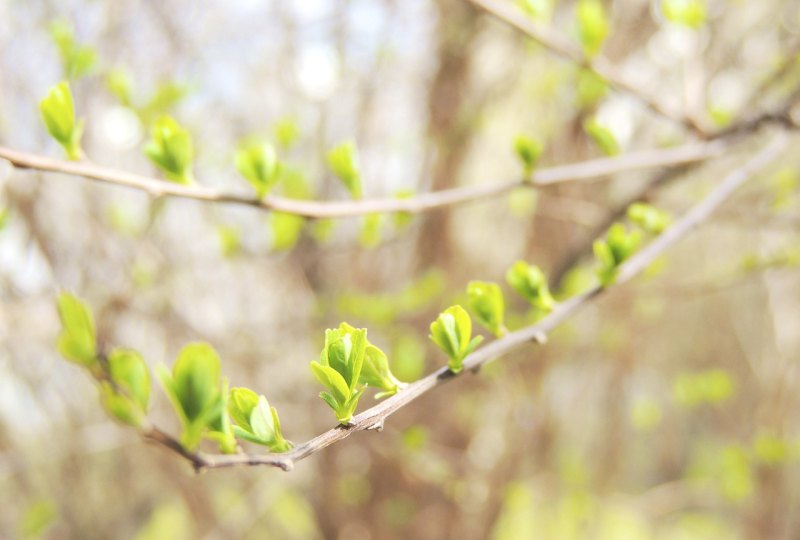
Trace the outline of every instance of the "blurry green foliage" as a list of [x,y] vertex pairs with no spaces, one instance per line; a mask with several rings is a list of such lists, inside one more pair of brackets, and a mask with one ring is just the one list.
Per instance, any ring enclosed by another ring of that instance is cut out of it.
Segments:
[[306,220],[301,216],[280,212],[271,212],[269,221],[272,234],[272,249],[276,251],[282,251],[289,250],[295,246],[299,239]]
[[238,227],[227,225],[220,225],[216,227],[217,238],[222,255],[226,258],[230,258],[233,257],[239,253],[241,249],[241,231]]
[[48,530],[54,523],[57,519],[59,515],[58,509],[53,501],[49,499],[38,499],[29,504],[19,519],[18,526],[18,530],[19,538],[26,539],[34,539],[43,537]]
[[196,532],[192,523],[192,518],[182,502],[178,500],[166,502],[154,508],[146,522],[133,538],[137,540],[162,540],[166,538],[173,540],[189,540],[196,537]]
[[372,488],[368,478],[359,474],[343,474],[338,478],[337,487],[338,496],[342,503],[348,506],[359,506],[368,503],[372,495]]
[[287,116],[277,120],[273,126],[273,131],[275,140],[280,147],[285,150],[291,149],[299,139],[300,135],[300,129],[297,122],[294,118]]
[[359,241],[360,245],[366,248],[375,248],[381,241],[381,226],[383,222],[383,217],[379,214],[369,214],[364,216],[359,234]]
[[48,28],[50,35],[57,47],[62,64],[65,79],[77,79],[90,73],[96,65],[97,61],[97,55],[95,49],[89,46],[78,43],[75,38],[74,34],[74,30],[70,22],[65,20],[57,20],[50,23]]
[[131,75],[125,69],[116,68],[111,70],[106,74],[105,81],[106,88],[116,97],[123,106],[131,109],[138,117],[142,124],[149,125],[153,123],[156,118],[166,115],[192,91],[189,85],[170,80],[165,81],[160,83],[148,100],[140,104],[134,96],[135,91]]
[[516,2],[526,15],[530,17],[535,21],[541,23],[549,22],[552,16],[554,0],[517,0]]
[[579,39],[583,49],[584,53],[587,57],[593,57],[599,52],[605,40],[609,33],[609,25],[603,5],[600,0],[579,0],[577,6],[576,13],[578,28]]
[[345,317],[356,317],[360,320],[382,324],[387,324],[394,321],[403,316],[420,312],[434,303],[441,295],[445,286],[444,275],[439,271],[431,270],[396,293],[387,293],[369,294],[358,292],[343,292],[335,300],[335,309]]
[[192,140],[190,133],[169,116],[162,116],[154,124],[151,131],[151,140],[146,144],[144,151],[146,155],[165,175],[171,181],[186,185],[195,183],[192,171],[192,162],[194,155]]
[[240,145],[235,157],[235,165],[240,173],[254,188],[259,199],[264,197],[280,178],[279,164],[274,147],[268,143],[257,141],[249,141]]
[[611,156],[618,155],[621,151],[619,144],[611,130],[599,122],[593,117],[586,120],[583,125],[584,129],[587,134],[604,154]]
[[58,338],[57,346],[60,354],[65,358],[89,369],[96,373],[99,368],[97,356],[96,333],[94,320],[91,312],[85,304],[78,298],[63,291],[58,297],[57,305],[62,327],[62,331]]
[[638,230],[629,230],[621,223],[615,223],[610,228],[604,239],[594,240],[593,250],[599,265],[597,272],[601,285],[605,287],[611,284],[615,281],[620,266],[637,251],[642,241],[642,233]]
[[386,499],[381,505],[381,512],[383,519],[390,528],[397,529],[402,528],[412,520],[418,511],[418,505],[410,496],[401,493]]
[[670,225],[671,219],[668,213],[647,203],[638,202],[630,205],[627,210],[627,216],[629,220],[645,231],[652,234],[660,234]]
[[644,431],[648,431],[652,430],[660,424],[663,415],[661,406],[657,400],[649,397],[639,397],[633,401],[630,411],[630,417],[631,423],[637,430]]
[[731,398],[734,392],[734,384],[730,375],[723,369],[713,369],[706,371],[691,373],[681,373],[675,380],[673,384],[673,398],[679,405],[689,408],[693,408],[705,404],[719,404]]
[[470,310],[474,313],[478,321],[488,329],[494,336],[499,337],[505,334],[507,331],[504,324],[504,301],[501,289],[496,283],[485,282],[481,281],[472,281],[468,283],[467,291]]
[[151,381],[148,367],[139,353],[135,351],[123,349],[115,349],[108,356],[108,381],[103,381],[101,385],[101,402],[110,415],[121,422],[138,428],[145,423],[148,410],[151,388]]
[[792,208],[794,202],[798,201],[798,194],[800,194],[800,172],[797,168],[784,167],[775,174],[772,182],[773,198],[771,206],[773,210],[781,211]]
[[535,308],[537,312],[545,314],[550,312],[555,306],[555,302],[550,292],[546,277],[539,267],[535,265],[530,265],[524,261],[516,261],[508,271],[506,275],[506,279],[509,285]]
[[576,80],[578,106],[582,108],[592,107],[605,97],[608,92],[608,84],[602,77],[595,72],[589,69],[582,68],[577,71]]
[[338,145],[329,151],[326,156],[328,165],[331,170],[339,179],[350,193],[354,199],[360,199],[362,196],[362,189],[359,163],[356,146],[353,141],[346,141]]
[[526,178],[530,177],[542,152],[542,146],[540,142],[527,135],[521,134],[514,139],[514,150],[523,167],[524,174]]
[[696,29],[703,25],[706,19],[706,8],[704,0],[661,0],[661,7],[664,17],[670,22],[690,28]]
[[419,379],[424,374],[425,364],[425,347],[422,340],[416,332],[413,329],[405,331],[400,330],[395,333],[395,337],[392,343],[392,356],[394,363],[396,376],[401,380],[412,381]]
[[284,489],[275,499],[270,508],[268,519],[265,524],[265,530],[268,530],[277,537],[289,540],[303,540],[321,538],[321,536],[314,512],[308,500],[299,493],[290,489]]

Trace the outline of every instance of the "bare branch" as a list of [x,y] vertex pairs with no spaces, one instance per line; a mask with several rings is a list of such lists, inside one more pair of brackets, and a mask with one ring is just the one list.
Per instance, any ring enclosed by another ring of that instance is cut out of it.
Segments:
[[647,92],[625,78],[612,63],[601,57],[588,58],[577,46],[557,32],[528,18],[511,3],[494,0],[466,0],[469,2],[536,41],[560,57],[590,69],[599,75],[615,88],[634,97],[655,113],[687,128],[703,138],[707,136],[705,129],[689,116],[672,110],[654,98]]
[[716,141],[707,143],[697,143],[669,148],[632,152],[624,156],[597,159],[537,170],[530,180],[519,180],[488,185],[460,187],[423,194],[408,199],[390,198],[353,201],[336,201],[328,202],[291,199],[271,195],[261,199],[250,196],[228,193],[197,185],[188,186],[85,162],[68,161],[19,151],[0,146],[0,159],[4,159],[17,168],[60,173],[139,190],[156,197],[166,196],[227,204],[247,205],[268,211],[277,211],[312,218],[339,218],[378,213],[418,213],[498,196],[519,188],[545,186],[558,183],[593,180],[621,173],[645,169],[676,166],[704,161],[720,155],[727,147],[724,143]]
[[[202,453],[188,453],[170,437],[157,430],[152,430],[159,435],[155,438],[147,431],[146,437],[176,452],[191,462],[197,470],[226,467],[264,465],[279,467],[284,470],[291,470],[295,463],[349,436],[354,432],[380,428],[388,417],[401,408],[433,389],[508,353],[528,342],[544,343],[548,333],[572,316],[589,301],[609,289],[597,286],[560,304],[553,312],[535,324],[511,333],[490,343],[468,356],[464,362],[464,370],[457,375],[444,367],[409,385],[400,392],[369,409],[355,416],[348,427],[337,426],[283,454],[250,455],[246,454],[224,455],[210,455]],[[670,228],[622,265],[615,283],[617,285],[628,281],[640,273],[666,250],[704,221],[739,187],[757,172],[772,162],[786,146],[787,138],[781,134],[743,165],[729,174],[707,197],[691,209]]]

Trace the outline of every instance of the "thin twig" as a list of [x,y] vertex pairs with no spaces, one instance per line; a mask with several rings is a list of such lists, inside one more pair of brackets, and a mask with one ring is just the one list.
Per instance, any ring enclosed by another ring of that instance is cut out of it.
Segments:
[[423,194],[407,199],[394,198],[328,202],[291,199],[271,195],[261,199],[249,196],[229,193],[198,185],[187,186],[85,162],[67,161],[14,150],[0,146],[0,159],[4,159],[17,168],[60,173],[139,190],[156,197],[166,196],[229,204],[246,205],[269,211],[275,211],[313,218],[339,218],[378,213],[420,213],[440,208],[502,195],[518,188],[547,186],[552,184],[597,179],[621,173],[651,168],[670,167],[699,162],[721,155],[727,145],[722,142],[697,143],[669,148],[639,151],[617,157],[595,159],[577,163],[546,168],[536,171],[530,180],[519,180],[489,185],[459,187]]
[[[160,438],[165,434],[157,430],[159,437],[147,437],[178,453],[190,461],[197,470],[241,466],[265,465],[278,467],[284,470],[291,470],[296,462],[316,453],[358,431],[380,429],[387,418],[401,408],[433,389],[508,353],[524,344],[532,342],[544,343],[548,333],[573,315],[590,301],[608,289],[597,286],[560,304],[555,310],[535,324],[511,333],[480,348],[465,359],[463,371],[456,375],[444,367],[410,384],[398,393],[354,417],[349,427],[337,426],[283,454],[250,455],[246,454],[222,455],[211,455],[203,453],[188,453],[168,436],[166,442]],[[781,134],[742,166],[732,172],[703,200],[690,210],[671,227],[622,265],[618,274],[615,286],[628,281],[640,273],[665,251],[705,220],[739,187],[759,170],[771,163],[786,145],[786,137]]]
[[634,97],[655,113],[687,128],[703,138],[707,135],[705,129],[692,118],[684,114],[673,111],[665,105],[654,98],[647,92],[625,78],[612,63],[601,57],[588,58],[578,46],[563,37],[561,33],[535,22],[525,15],[511,3],[494,0],[467,0],[467,1],[536,41],[560,57],[592,70],[603,78],[613,87]]

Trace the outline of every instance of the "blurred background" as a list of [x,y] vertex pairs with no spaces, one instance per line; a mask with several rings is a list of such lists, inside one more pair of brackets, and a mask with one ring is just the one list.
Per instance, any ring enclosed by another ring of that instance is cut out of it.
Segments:
[[[441,366],[446,359],[427,338],[429,324],[443,308],[463,300],[469,279],[503,282],[506,270],[519,258],[543,267],[560,299],[594,283],[591,245],[633,200],[645,199],[679,216],[764,140],[756,133],[719,160],[678,170],[644,171],[505,196],[421,215],[305,222],[246,208],[172,199],[154,201],[142,193],[60,175],[18,171],[0,163],[0,538],[284,538],[715,539],[800,537],[800,272],[800,154],[791,152],[634,282],[612,290],[553,333],[546,347],[528,346],[417,400],[388,419],[384,432],[355,435],[297,464],[291,474],[268,468],[213,470],[197,476],[185,462],[105,417],[92,379],[56,354],[56,292],[69,289],[92,305],[102,342],[140,350],[150,365],[171,364],[183,344],[206,340],[218,350],[231,385],[245,385],[265,394],[280,413],[285,437],[301,443],[335,424],[308,367],[322,346],[324,330],[345,321],[369,329],[370,340],[386,351],[397,377],[409,382]],[[603,156],[582,125],[593,118],[613,135],[622,152],[690,142],[693,135],[477,9],[465,0],[156,1],[152,0],[0,0],[0,145],[52,156],[62,155],[43,127],[36,105],[54,83],[69,77],[79,115],[86,118],[85,151],[97,163],[147,175],[159,175],[141,151],[155,117],[169,112],[194,134],[197,182],[227,191],[251,193],[232,165],[236,145],[253,135],[272,142],[292,173],[276,190],[289,197],[346,200],[347,192],[325,168],[325,151],[345,139],[357,141],[366,198],[510,181],[520,176],[513,140],[521,132],[544,142],[543,167]],[[703,120],[712,130],[781,106],[800,86],[800,13],[795,0],[670,2],[702,13],[695,25],[667,20],[659,0],[616,0],[604,3],[612,28],[602,53],[650,96]],[[574,1],[524,0],[519,10],[577,44]],[[155,387],[152,419],[175,434],[180,429],[163,393]],[[504,285],[511,329],[532,321],[527,305]]]

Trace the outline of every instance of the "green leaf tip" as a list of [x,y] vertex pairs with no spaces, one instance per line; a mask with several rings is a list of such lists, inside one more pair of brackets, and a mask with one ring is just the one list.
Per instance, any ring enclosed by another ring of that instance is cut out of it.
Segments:
[[603,153],[609,156],[614,156],[619,154],[621,150],[618,142],[612,131],[607,127],[602,124],[595,118],[590,118],[584,122],[583,126],[586,133],[600,149]]
[[467,291],[469,302],[469,308],[476,316],[477,320],[491,332],[494,336],[499,337],[508,332],[504,325],[504,301],[502,292],[499,286],[495,283],[479,281],[471,281],[467,287]]
[[165,175],[169,180],[180,184],[189,185],[194,183],[191,164],[193,159],[193,146],[190,133],[182,127],[171,116],[161,116],[154,124],[151,131],[151,138],[144,149],[146,155]]
[[339,178],[354,199],[360,199],[362,196],[362,189],[359,163],[356,145],[353,141],[346,141],[332,148],[326,155],[327,163],[332,172]]
[[62,326],[62,331],[58,337],[57,344],[59,352],[62,356],[71,361],[88,368],[98,375],[100,367],[98,359],[95,324],[91,311],[79,298],[69,293],[61,292],[57,300],[57,306]]
[[241,145],[237,151],[235,158],[235,164],[238,171],[254,188],[259,198],[263,198],[280,178],[280,167],[274,147],[268,143],[250,142]]
[[50,89],[45,97],[39,102],[39,109],[48,132],[64,149],[69,160],[79,160],[84,156],[80,146],[80,142],[83,131],[83,120],[76,121],[74,104],[70,87],[68,82],[62,81]]
[[549,289],[546,277],[541,269],[535,265],[530,265],[524,261],[518,261],[506,272],[506,280],[511,287],[526,300],[537,310],[545,314],[550,312],[555,306],[555,302]]
[[429,338],[449,356],[448,367],[453,373],[459,373],[463,368],[463,361],[477,346],[483,340],[482,335],[471,339],[472,327],[470,316],[461,305],[454,305],[443,311],[431,325]]

